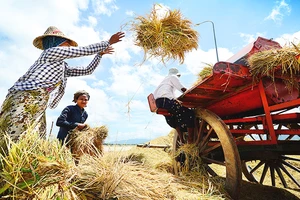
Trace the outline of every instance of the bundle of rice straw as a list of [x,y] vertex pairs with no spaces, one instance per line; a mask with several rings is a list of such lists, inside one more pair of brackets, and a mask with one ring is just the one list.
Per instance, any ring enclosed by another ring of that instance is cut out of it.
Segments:
[[179,146],[181,147],[176,151],[175,156],[175,157],[179,156],[180,153],[184,153],[185,154],[184,158],[185,157],[184,165],[182,166],[178,166],[179,170],[179,171],[183,172],[192,171],[197,171],[202,173],[206,172],[202,163],[201,157],[199,157],[199,148],[194,144],[184,144],[183,146]]
[[213,65],[211,64],[206,64],[206,65],[199,74],[199,76],[202,80],[203,79],[209,76],[213,73]]
[[107,136],[108,134],[108,128],[105,126],[103,126],[92,128],[88,126],[81,130],[75,129],[69,134],[70,140],[69,138],[69,143],[68,143],[71,149],[72,154],[76,157],[74,158],[78,158],[81,156],[85,153],[91,155],[95,155],[98,153],[102,154],[103,152],[103,142]]
[[136,17],[134,22],[132,24],[132,29],[136,34],[135,42],[137,46],[144,48],[144,62],[147,58],[147,54],[150,54],[149,58],[154,57],[160,57],[163,63],[171,59],[179,59],[181,65],[184,61],[185,53],[193,50],[198,48],[198,32],[191,28],[192,22],[187,19],[184,19],[182,15],[179,10],[171,10],[167,9],[165,15],[161,17],[158,12],[159,5],[155,4],[149,16],[144,17],[140,16]]
[[281,75],[288,89],[299,88],[299,84],[297,82],[297,75],[299,78],[300,72],[300,64],[296,58],[300,53],[299,49],[300,45],[298,43],[297,47],[294,43],[292,47],[284,47],[280,49],[274,49],[258,52],[250,56],[247,60],[250,67],[250,72],[252,76],[254,81],[259,81],[261,77],[266,76],[270,77],[275,81],[275,75]]
[[[9,143],[7,148],[8,152],[5,154],[0,154],[1,165],[0,178],[0,199],[34,199],[34,197],[38,196],[40,192],[48,190],[46,188],[54,186],[54,185],[59,189],[59,184],[73,176],[74,162],[70,151],[64,146],[62,147],[58,140],[53,141],[51,142],[40,137],[38,133],[28,130],[24,136],[20,138],[20,141],[14,142],[7,134],[6,136]],[[35,198],[38,199],[51,199],[45,197],[43,198]]]
[[[74,159],[69,149],[66,144],[62,145],[57,139],[53,140],[46,140],[41,137],[39,133],[30,130],[17,142],[13,141],[7,136],[10,142],[7,154],[0,154],[0,199],[14,199],[19,200],[23,199],[38,200],[42,199],[53,200],[78,200],[82,199],[87,200],[112,199],[127,200],[146,200],[159,199],[163,200],[176,199],[224,199],[223,195],[215,182],[208,177],[207,178],[195,173],[179,177],[175,177],[171,174],[158,170],[152,168],[152,160],[158,162],[163,159],[165,153],[166,159],[170,159],[166,152],[155,149],[160,159],[157,159],[157,154],[152,152],[150,148],[147,149],[152,158],[151,160],[144,162],[147,156],[143,157],[143,162],[136,162],[135,158],[139,157],[141,151],[137,150],[135,155],[130,154],[132,159],[125,159],[115,152],[109,153],[102,156],[92,156],[88,154],[83,154],[79,163],[75,165]],[[96,128],[98,132],[105,127]],[[106,137],[104,131],[102,136]]]
[[197,80],[192,84],[195,85],[196,85],[203,81],[203,80],[211,75],[212,75],[213,71],[213,66],[212,64],[204,63],[206,64],[203,68],[198,74],[197,76]]

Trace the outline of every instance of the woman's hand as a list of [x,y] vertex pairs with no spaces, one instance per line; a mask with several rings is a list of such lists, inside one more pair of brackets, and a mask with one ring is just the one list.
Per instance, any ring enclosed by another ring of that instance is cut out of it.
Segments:
[[110,46],[108,47],[103,51],[101,52],[100,53],[101,56],[105,54],[112,54],[114,52],[114,48]]
[[118,42],[122,41],[121,38],[125,37],[125,33],[123,32],[118,32],[114,34],[113,34],[109,40],[110,45],[111,45]]

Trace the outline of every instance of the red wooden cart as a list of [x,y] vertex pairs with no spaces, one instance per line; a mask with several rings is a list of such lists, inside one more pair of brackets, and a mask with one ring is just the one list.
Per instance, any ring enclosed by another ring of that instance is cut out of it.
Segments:
[[[285,187],[300,188],[299,177],[292,174],[300,174],[300,149],[300,115],[299,110],[300,102],[300,74],[295,74],[299,87],[288,91],[283,81],[288,78],[278,73],[274,80],[268,77],[262,77],[258,83],[253,82],[253,78],[250,73],[245,58],[256,52],[273,48],[281,48],[277,42],[259,37],[256,41],[250,44],[225,62],[219,62],[214,65],[212,74],[188,90],[178,98],[186,106],[195,109],[196,117],[196,132],[194,140],[200,151],[199,155],[204,163],[208,172],[212,175],[217,175],[213,169],[215,164],[224,166],[226,170],[226,182],[225,187],[232,198],[237,199],[242,179],[242,172],[249,181],[265,184],[270,184],[274,186],[281,184]],[[148,97],[151,111],[165,115],[169,113],[165,110],[156,109],[154,100]],[[174,135],[174,150],[178,149],[177,134]],[[270,183],[265,182],[267,174],[270,178]]]

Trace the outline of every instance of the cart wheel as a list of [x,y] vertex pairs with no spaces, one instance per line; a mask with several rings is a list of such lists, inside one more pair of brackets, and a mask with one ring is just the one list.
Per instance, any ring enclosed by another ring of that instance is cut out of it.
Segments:
[[[199,150],[199,155],[201,158],[202,162],[210,175],[215,176],[218,174],[214,171],[214,167],[219,166],[223,166],[226,178],[225,187],[230,196],[234,199],[238,199],[239,192],[241,184],[242,176],[241,163],[240,158],[237,147],[231,134],[229,130],[222,120],[216,115],[208,110],[200,108],[197,108],[196,115],[197,125],[196,132],[197,138],[195,138],[195,142]],[[177,131],[174,135],[173,146],[173,156],[179,147],[179,142]],[[178,174],[178,163],[175,162],[174,168],[175,174]]]
[[[291,187],[289,188],[294,188],[294,185],[300,188],[300,157],[293,156],[287,155],[281,155],[280,152],[274,152],[269,159],[260,160],[256,161],[252,160],[248,161],[242,160],[242,170],[244,175],[249,181],[269,185],[276,186],[276,181],[282,184],[286,188]],[[300,127],[297,123],[291,123],[287,124],[279,124],[275,126],[277,130],[284,128],[284,129],[288,129],[292,128],[295,129],[299,129]],[[300,141],[299,136],[293,135],[280,135],[278,141]],[[260,135],[260,137],[254,134],[247,135],[253,140],[258,141],[263,139]],[[268,182],[264,179],[270,175],[270,182]],[[252,127],[257,127],[256,125]]]
[[[300,170],[297,166],[296,162],[298,162],[299,167],[300,159],[295,158],[289,156],[279,155],[277,159],[260,160],[259,162],[251,163],[251,161],[245,162],[247,161],[242,161],[243,168],[243,172],[245,176],[249,181],[256,182],[263,184],[267,173],[268,173],[269,170],[271,181],[272,186],[276,186],[276,181],[281,181],[282,185],[286,188],[288,187],[288,184],[291,185],[291,181],[295,184],[300,188],[300,184],[296,177],[291,173],[292,171],[297,172],[293,174],[300,174]],[[279,179],[275,177],[277,172]],[[286,181],[287,178],[291,180],[288,182]],[[258,177],[259,179],[255,178]],[[262,169],[262,171],[259,170]]]

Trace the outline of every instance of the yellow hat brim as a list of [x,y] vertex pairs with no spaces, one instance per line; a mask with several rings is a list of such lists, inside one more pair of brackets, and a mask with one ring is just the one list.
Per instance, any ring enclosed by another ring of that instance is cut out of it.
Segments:
[[43,41],[42,43],[43,38],[49,36],[53,36],[57,37],[64,38],[70,41],[70,45],[76,47],[78,46],[77,42],[76,42],[73,40],[67,37],[62,36],[55,34],[44,34],[44,35],[37,37],[33,40],[33,45],[38,48],[42,50],[44,50],[43,45]]

